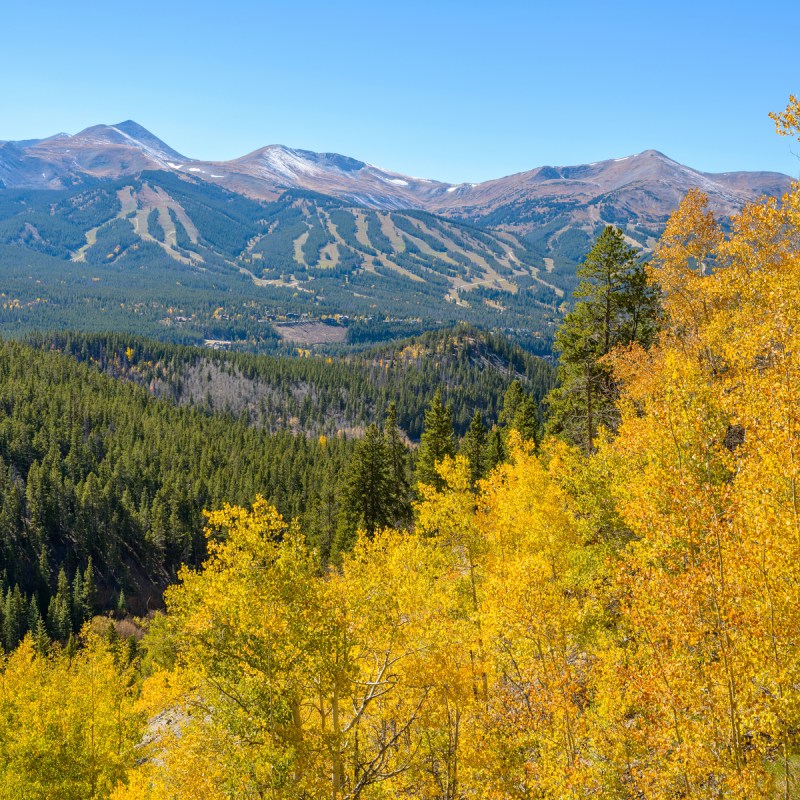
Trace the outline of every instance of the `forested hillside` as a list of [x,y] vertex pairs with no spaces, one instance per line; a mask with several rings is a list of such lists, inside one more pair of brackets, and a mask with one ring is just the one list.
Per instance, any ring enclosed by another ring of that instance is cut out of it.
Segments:
[[162,344],[156,341],[121,335],[52,334],[31,336],[28,340],[39,348],[60,350],[113,376],[136,382],[156,396],[170,399],[177,403],[246,418],[251,423],[273,431],[292,430],[310,435],[354,435],[371,422],[384,419],[391,403],[397,404],[397,424],[407,437],[417,442],[422,434],[424,411],[438,388],[452,408],[455,433],[464,435],[476,410],[480,409],[488,425],[498,421],[504,393],[512,380],[519,380],[539,406],[555,383],[555,368],[500,336],[463,325],[376,347],[358,354],[333,358],[314,357],[260,356]]
[[[0,345],[0,403],[3,413],[0,423],[0,460],[3,591],[19,586],[24,594],[35,596],[43,613],[57,588],[56,576],[62,567],[70,580],[93,559],[94,580],[108,592],[124,591],[143,602],[159,603],[159,588],[181,563],[196,563],[203,557],[202,510],[226,502],[250,502],[257,492],[270,497],[289,517],[309,511],[327,473],[341,470],[352,444],[334,436],[323,447],[318,440],[284,430],[273,433],[234,419],[152,398],[144,389],[108,377],[63,355],[44,352],[11,342]],[[100,598],[101,607],[109,604],[109,596]]]

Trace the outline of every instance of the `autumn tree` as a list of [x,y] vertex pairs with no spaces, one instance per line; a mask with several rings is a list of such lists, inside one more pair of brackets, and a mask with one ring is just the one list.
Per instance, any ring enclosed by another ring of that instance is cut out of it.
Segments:
[[789,102],[786,108],[783,112],[773,112],[769,115],[776,125],[776,132],[782,136],[792,136],[800,140],[800,101],[796,95],[790,95]]
[[[22,798],[63,798],[67,800],[97,800],[108,798],[113,788],[124,779],[135,760],[135,747],[142,735],[143,718],[135,708],[136,691],[133,666],[109,648],[101,636],[86,629],[82,647],[73,654],[58,649],[44,654],[31,635],[0,663],[0,799],[11,800]],[[41,626],[36,639],[44,635]]]
[[800,464],[797,457],[800,306],[800,194],[797,185],[779,201],[772,199],[749,205],[733,218],[728,236],[714,220],[702,192],[690,192],[670,220],[653,262],[653,276],[664,289],[664,326],[658,346],[646,352],[640,348],[612,355],[615,374],[621,383],[621,419],[616,440],[601,444],[599,456],[614,461],[613,491],[618,512],[635,538],[625,551],[616,576],[619,638],[627,643],[623,651],[611,648],[601,654],[609,676],[599,696],[628,709],[614,727],[636,767],[630,777],[638,792],[648,797],[791,797],[797,784],[799,646],[792,633],[800,623],[795,587],[800,586],[797,492]]
[[150,755],[115,798],[195,797],[358,798],[383,785],[387,796],[414,795],[423,778],[413,761],[420,748],[436,680],[438,654],[448,640],[445,624],[452,613],[440,614],[452,601],[439,578],[448,571],[439,550],[421,537],[387,532],[360,538],[352,554],[344,554],[341,571],[322,577],[298,530],[289,526],[260,498],[251,509],[229,507],[209,515],[209,532],[224,533],[224,539],[210,541],[210,556],[202,572],[182,571],[182,583],[168,591],[166,626],[178,648],[169,667],[156,673],[145,688],[144,704],[155,714],[166,709],[181,722],[178,730],[163,726],[149,744]]

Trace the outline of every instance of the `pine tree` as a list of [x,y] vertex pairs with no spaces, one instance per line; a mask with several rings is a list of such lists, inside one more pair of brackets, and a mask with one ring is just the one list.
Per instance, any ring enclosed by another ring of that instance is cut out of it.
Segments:
[[128,614],[127,605],[125,594],[123,589],[120,589],[116,604],[116,612],[118,617],[122,619]]
[[82,602],[85,613],[85,619],[89,619],[94,611],[97,601],[97,594],[94,576],[93,558],[89,556],[87,561],[87,565],[83,577],[83,585]]
[[499,417],[499,421],[509,426],[512,426],[519,407],[524,398],[524,392],[521,384],[519,380],[515,379],[509,386],[504,395],[503,402],[503,407]]
[[77,568],[73,582],[72,601],[73,623],[73,630],[79,631],[84,622],[91,618],[96,594],[93,575],[93,564],[90,556],[84,574]]
[[411,520],[410,488],[408,474],[408,451],[397,423],[397,411],[395,402],[391,402],[389,408],[384,429],[384,437],[387,451],[390,483],[389,489],[390,495],[390,519],[392,527],[402,527],[408,525]]
[[47,654],[51,643],[50,637],[48,636],[46,624],[42,617],[38,606],[33,598],[30,603],[30,607],[28,617],[28,629],[32,634],[35,648],[39,655],[43,656]]
[[354,542],[356,529],[361,529],[371,536],[378,529],[389,525],[394,504],[392,488],[388,448],[384,436],[376,425],[372,424],[366,429],[364,437],[359,442],[347,467],[342,496],[342,505],[334,550],[336,554],[349,550]]
[[46,656],[50,649],[51,642],[44,619],[39,615],[35,625],[32,630],[34,646],[37,652],[41,656]]
[[87,617],[83,602],[83,581],[80,569],[78,568],[75,573],[72,588],[72,626],[73,630],[79,630],[81,626]]
[[323,564],[327,564],[330,559],[334,546],[340,510],[340,477],[335,464],[331,460],[326,466],[320,488],[312,505],[305,517],[304,527],[310,545],[317,550]]
[[616,346],[638,343],[649,347],[656,329],[657,297],[655,290],[648,284],[637,249],[627,245],[621,230],[607,225],[578,271],[581,281],[574,295],[578,301],[573,311],[568,314],[556,335],[555,346],[560,353],[559,386],[548,395],[550,411],[548,430],[580,446],[585,453],[592,453],[597,432],[601,426],[614,430],[618,420],[615,404],[618,393],[611,369],[602,359]]
[[37,562],[37,571],[36,578],[38,603],[41,608],[46,608],[50,599],[50,583],[51,577],[50,570],[48,549],[46,545],[42,545]]
[[524,441],[537,443],[538,431],[538,418],[536,402],[531,395],[525,395],[519,403],[516,410],[511,427],[519,432]]
[[487,430],[483,422],[482,415],[478,409],[474,415],[469,428],[461,444],[461,454],[468,459],[470,466],[470,476],[473,486],[479,480],[485,477],[488,469],[487,456],[487,447],[488,441]]
[[455,456],[455,448],[452,417],[452,409],[450,405],[444,406],[441,397],[441,390],[437,389],[430,406],[425,413],[424,428],[421,438],[416,469],[416,482],[428,485],[441,489],[443,485],[442,479],[436,471],[436,464],[440,462],[447,456]]
[[6,593],[3,612],[3,637],[6,650],[11,651],[18,645],[25,633],[26,627],[25,600],[17,584],[12,591],[10,587]]
[[58,574],[56,594],[51,599],[48,609],[48,627],[53,640],[65,641],[70,635],[73,629],[70,586],[65,572],[62,566]]
[[488,442],[486,454],[486,471],[488,475],[496,466],[505,462],[507,455],[502,429],[495,425],[490,432],[488,436]]

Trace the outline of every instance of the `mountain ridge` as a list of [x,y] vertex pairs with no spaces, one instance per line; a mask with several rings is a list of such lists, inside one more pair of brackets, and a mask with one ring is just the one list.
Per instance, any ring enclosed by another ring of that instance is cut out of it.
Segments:
[[546,165],[477,183],[452,183],[406,175],[345,155],[292,148],[274,143],[227,161],[201,160],[184,156],[132,119],[112,125],[94,125],[74,135],[59,134],[38,140],[0,142],[0,179],[7,188],[63,188],[89,178],[118,178],[150,169],[183,172],[260,200],[273,200],[286,189],[303,189],[382,209],[418,209],[479,220],[497,210],[526,200],[553,197],[595,199],[642,183],[667,182],[675,191],[661,199],[657,213],[664,216],[663,201],[674,202],[674,195],[696,184],[705,189],[722,214],[728,215],[743,203],[762,194],[784,191],[792,180],[789,176],[769,171],[710,173],[688,167],[652,148],[636,154],[579,165]]

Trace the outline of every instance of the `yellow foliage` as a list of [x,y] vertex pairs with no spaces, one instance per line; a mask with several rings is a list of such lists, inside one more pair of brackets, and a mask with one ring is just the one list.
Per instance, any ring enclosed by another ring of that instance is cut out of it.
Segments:
[[[238,797],[351,796],[397,772],[396,787],[415,775],[407,761],[421,745],[422,733],[411,726],[426,717],[428,705],[439,687],[441,651],[449,641],[447,593],[437,602],[444,563],[438,550],[422,538],[389,532],[361,540],[338,574],[321,576],[299,533],[285,524],[276,511],[259,498],[251,510],[230,507],[208,515],[209,530],[223,535],[209,540],[210,556],[202,573],[183,571],[182,584],[167,591],[168,621],[179,636],[177,663],[167,675],[156,673],[145,686],[144,697],[152,715],[160,708],[180,721],[177,730],[167,729],[150,743],[151,758],[130,785],[158,787],[172,797],[227,797],[235,785]],[[118,797],[148,797],[139,787],[119,791]]]
[[183,571],[182,584],[167,591],[168,622],[179,644],[176,664],[148,679],[140,708],[154,720],[173,719],[173,726],[155,724],[148,757],[115,798],[260,797],[456,797],[479,790],[484,797],[522,796],[536,787],[555,792],[565,777],[582,774],[579,737],[589,661],[580,653],[578,642],[586,628],[587,562],[578,555],[579,532],[566,495],[530,450],[517,443],[513,463],[500,468],[485,484],[476,502],[465,459],[446,459],[440,468],[446,487],[440,492],[424,488],[418,534],[387,531],[361,538],[338,572],[320,576],[301,538],[260,498],[251,510],[229,507],[209,515],[210,557],[202,572]]
[[800,140],[800,100],[794,95],[790,95],[790,100],[785,111],[778,113],[772,112],[769,116],[776,124],[776,132],[782,136],[790,135],[795,136]]
[[86,645],[73,656],[61,651],[45,656],[37,654],[30,636],[0,664],[0,797],[4,800],[85,800],[108,797],[111,790],[133,765],[135,744],[139,741],[143,719],[134,709],[134,693],[131,670],[119,664],[117,656],[97,637],[89,635]]
[[[637,756],[635,783],[646,797],[669,797],[678,792],[697,797],[773,797],[776,772],[790,773],[800,719],[800,642],[792,632],[800,630],[800,532],[796,491],[800,419],[800,186],[782,199],[749,206],[733,221],[731,234],[724,238],[698,213],[703,198],[697,194],[677,214],[691,231],[701,230],[693,251],[678,234],[662,240],[655,274],[666,288],[666,324],[660,346],[649,353],[618,354],[614,363],[625,384],[619,438],[600,449],[617,462],[614,490],[618,512],[636,537],[616,572],[623,649],[605,652],[606,668],[620,677],[604,685],[631,706],[618,732]],[[692,270],[700,254],[712,254],[723,267],[706,276]]]

